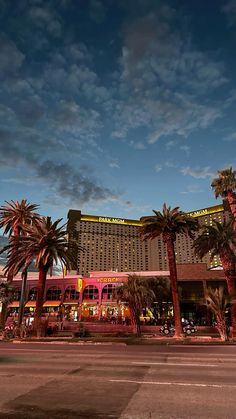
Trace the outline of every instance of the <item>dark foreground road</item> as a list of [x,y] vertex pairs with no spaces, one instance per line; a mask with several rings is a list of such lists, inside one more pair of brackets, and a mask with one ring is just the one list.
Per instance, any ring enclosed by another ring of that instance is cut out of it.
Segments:
[[183,419],[199,418],[232,419],[236,418],[236,346],[205,346],[199,347],[195,346],[121,346],[49,344],[12,344],[0,343],[0,418],[8,419],[40,419],[44,418],[51,419],[117,418],[124,419]]

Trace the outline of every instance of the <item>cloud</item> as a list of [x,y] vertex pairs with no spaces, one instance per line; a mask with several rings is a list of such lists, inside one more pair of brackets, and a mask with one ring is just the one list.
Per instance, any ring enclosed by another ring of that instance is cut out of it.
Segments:
[[[112,199],[118,199],[118,194],[103,186],[97,178],[91,174],[91,169],[72,165],[66,162],[56,162],[56,151],[52,154],[55,147],[54,140],[49,138],[47,144],[44,139],[40,137],[36,131],[32,129],[26,130],[24,127],[23,132],[6,129],[0,131],[0,156],[4,156],[1,162],[2,165],[9,166],[23,165],[33,172],[33,174],[36,178],[36,182],[40,179],[51,191],[51,200],[55,196],[65,200],[68,204],[81,205],[88,202],[106,201]],[[45,159],[45,150],[47,156],[51,154],[52,158]]]
[[46,160],[37,167],[37,173],[40,179],[47,180],[52,187],[56,189],[56,192],[61,198],[78,205],[82,205],[91,201],[98,202],[117,198],[116,194],[111,192],[111,190],[101,185],[96,178],[88,174],[83,170],[71,170],[71,166],[66,163],[59,164],[49,160]]
[[228,82],[223,63],[212,58],[210,54],[204,53],[197,48],[192,41],[190,34],[185,28],[179,28],[178,25],[180,20],[177,12],[160,2],[155,7],[152,1],[152,11],[137,17],[140,8],[136,8],[136,16],[126,22],[123,34],[123,43],[122,54],[120,58],[120,75],[116,84],[117,92],[116,100],[112,103],[113,109],[115,126],[113,132],[113,136],[119,138],[128,138],[128,132],[142,127],[146,128],[146,140],[149,144],[153,144],[163,137],[174,135],[188,137],[192,132],[209,127],[219,118],[223,116],[224,111],[220,103],[210,99],[209,94]]
[[185,152],[188,157],[190,154],[190,146],[184,145],[183,145],[179,147],[181,151]]
[[114,168],[115,168],[119,169],[120,167],[118,163],[114,161],[109,163],[109,167]]
[[189,167],[185,167],[180,170],[181,173],[186,176],[187,175],[191,176],[197,179],[205,179],[205,178],[214,176],[214,173],[210,171],[210,167],[198,168],[192,168],[188,166]]
[[55,10],[56,10],[55,7],[50,8],[44,5],[43,6],[37,5],[35,5],[29,9],[28,14],[31,23],[33,22],[34,26],[39,28],[42,29],[46,29],[49,34],[56,38],[61,36],[62,32],[62,28],[59,19],[58,15]]
[[105,5],[102,1],[96,0],[90,0],[89,3],[90,13],[89,11],[90,17],[90,18],[98,24],[101,24],[105,18],[106,12]]
[[204,192],[202,188],[201,189],[199,185],[188,185],[186,191],[179,192],[182,194],[187,194],[192,193],[190,194],[195,193],[193,194],[197,193],[201,193]]
[[146,148],[145,144],[141,141],[137,141],[131,140],[129,143],[129,145],[135,149],[140,150],[144,150]]
[[169,150],[173,147],[174,147],[176,143],[174,142],[176,141],[170,140],[172,141],[168,141],[166,144],[166,149]]
[[15,76],[22,65],[25,58],[25,56],[17,47],[14,42],[9,39],[8,39],[6,35],[2,34],[1,36],[0,34],[0,54],[1,58],[0,63],[0,78],[5,79],[5,80]]
[[162,172],[163,166],[159,164],[156,164],[154,170],[155,168],[155,170],[158,174],[161,170]]
[[228,21],[229,26],[233,26],[236,25],[236,0],[230,0],[225,3],[225,4],[222,8],[223,13],[225,14]]
[[236,141],[236,132],[234,132],[230,134],[225,137],[224,140],[225,141],[229,142]]

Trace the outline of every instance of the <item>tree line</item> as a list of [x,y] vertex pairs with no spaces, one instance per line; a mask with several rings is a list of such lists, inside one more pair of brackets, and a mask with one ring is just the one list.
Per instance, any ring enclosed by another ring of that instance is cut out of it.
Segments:
[[[20,270],[22,277],[22,289],[18,322],[21,326],[24,308],[24,296],[28,269],[31,263],[34,263],[39,273],[37,288],[36,306],[34,318],[34,326],[38,337],[41,332],[41,326],[45,286],[48,272],[52,269],[54,264],[61,263],[68,271],[76,263],[78,251],[83,251],[74,240],[67,241],[67,233],[65,225],[60,226],[62,218],[53,222],[51,218],[42,216],[37,212],[38,205],[29,203],[24,199],[20,201],[11,201],[0,207],[0,228],[4,228],[4,235],[9,235],[9,243],[0,252],[7,251],[7,262],[4,269],[7,279],[6,285],[1,284],[0,297],[2,304],[0,327],[4,328],[12,283],[14,277]],[[196,254],[201,258],[210,251],[212,260],[215,255],[219,255],[225,276],[227,289],[231,304],[231,314],[233,337],[236,337],[236,303],[234,299],[236,294],[236,171],[231,167],[224,170],[218,171],[218,176],[213,180],[211,185],[215,193],[216,198],[221,197],[227,201],[231,216],[228,221],[224,220],[222,224],[214,220],[212,225],[205,225],[200,228],[197,220],[181,210],[177,207],[173,208],[164,204],[162,212],[153,210],[153,215],[141,218],[140,237],[144,240],[152,240],[161,235],[167,250],[175,326],[175,338],[182,338],[181,316],[177,283],[177,275],[175,251],[175,242],[178,233],[194,238],[193,246]],[[149,307],[158,295],[155,291],[157,284],[146,281],[131,275],[126,283],[116,289],[115,294],[117,301],[127,301],[130,308],[132,322],[136,329],[136,333],[140,335],[140,315],[143,307]],[[208,290],[208,301],[213,301],[217,295]],[[222,293],[218,293],[218,298]]]

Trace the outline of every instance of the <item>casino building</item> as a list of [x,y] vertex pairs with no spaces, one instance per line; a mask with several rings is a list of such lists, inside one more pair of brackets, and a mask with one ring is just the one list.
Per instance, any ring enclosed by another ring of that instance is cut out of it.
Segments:
[[[78,253],[78,263],[74,268],[79,275],[86,276],[88,272],[99,271],[117,271],[121,272],[148,271],[160,271],[169,269],[165,249],[161,237],[159,237],[151,241],[141,241],[139,234],[139,229],[142,224],[141,220],[124,219],[118,218],[82,214],[81,211],[71,209],[68,213],[68,235],[69,239],[75,239],[84,250]],[[192,264],[201,262],[195,255],[192,248],[192,240],[184,235],[180,234],[177,238],[175,246],[177,264]],[[194,211],[188,214],[197,218],[200,225],[208,224],[211,225],[214,220],[221,222],[228,217],[228,213],[222,205],[215,206]],[[206,263],[208,268],[212,268],[220,265],[219,257],[215,256],[213,261],[210,261],[210,253],[201,261]]]

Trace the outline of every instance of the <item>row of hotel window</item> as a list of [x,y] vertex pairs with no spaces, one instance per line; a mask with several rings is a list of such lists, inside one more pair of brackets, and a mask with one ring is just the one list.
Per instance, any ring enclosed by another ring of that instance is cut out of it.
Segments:
[[[63,295],[62,291],[59,287],[53,286],[48,289],[46,293],[46,300],[53,301],[58,301],[62,299],[62,296],[64,301],[68,301],[72,300],[74,301],[79,300],[80,292],[72,285],[67,287]],[[92,285],[87,285],[83,291],[83,300],[99,300],[99,290],[96,286]],[[108,284],[103,287],[102,292],[102,300],[112,300],[113,292],[116,286],[122,284]],[[37,296],[37,288],[35,287],[29,290],[28,297],[27,301],[35,301]],[[21,292],[20,288],[16,288],[14,294],[14,301],[20,301]]]

